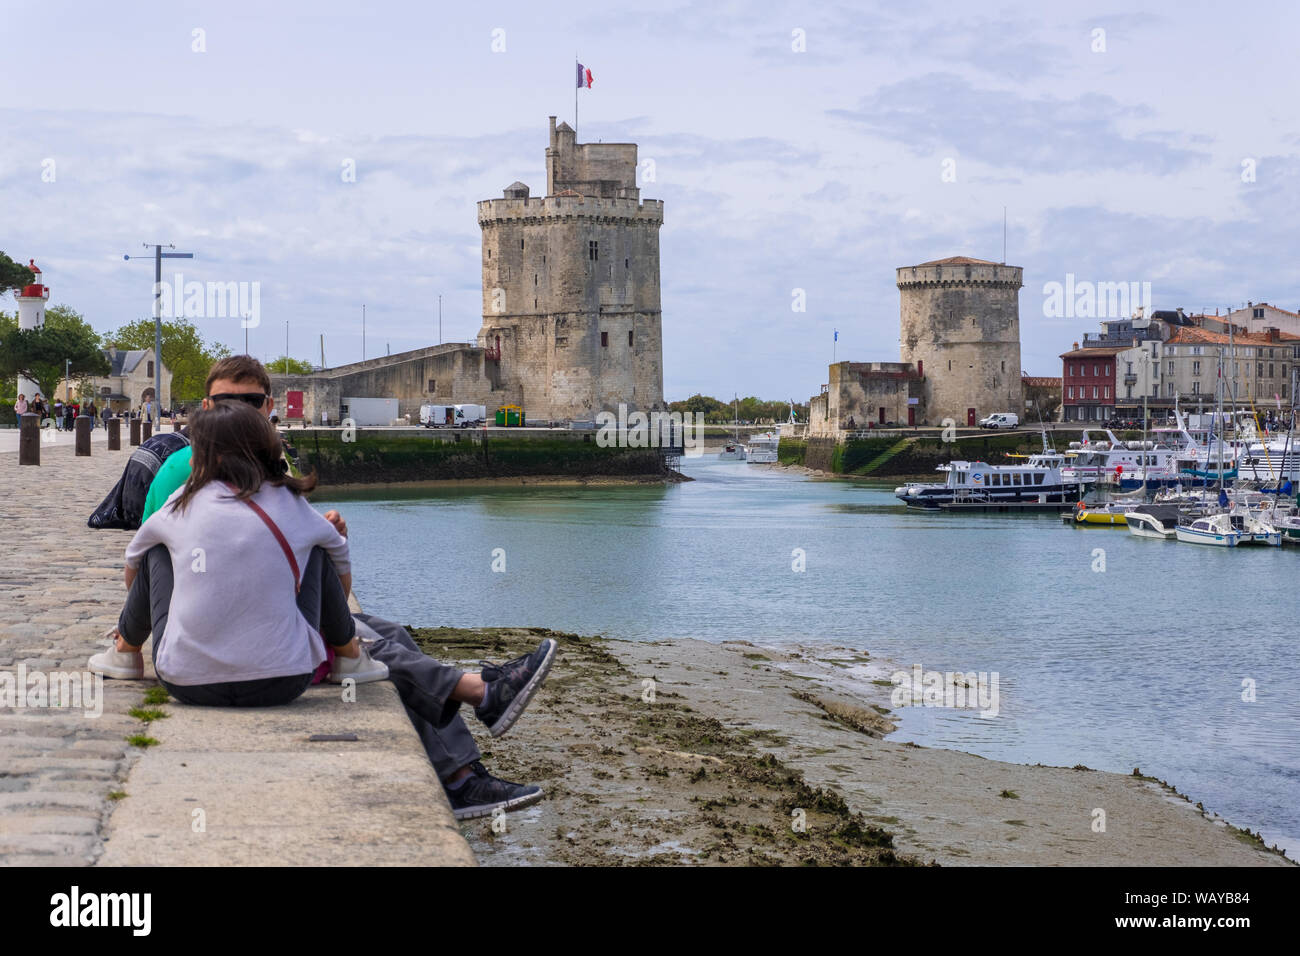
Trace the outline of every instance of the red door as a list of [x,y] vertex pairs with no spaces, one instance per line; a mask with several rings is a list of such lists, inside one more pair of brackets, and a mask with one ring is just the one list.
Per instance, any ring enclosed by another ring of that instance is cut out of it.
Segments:
[[287,410],[286,413],[286,418],[293,419],[299,419],[303,418],[303,391],[299,390],[288,390],[286,397]]
[[967,423],[968,427],[976,427],[977,423],[976,408],[968,408],[967,415]]
[[908,411],[908,426],[915,426],[915,408],[909,406]]

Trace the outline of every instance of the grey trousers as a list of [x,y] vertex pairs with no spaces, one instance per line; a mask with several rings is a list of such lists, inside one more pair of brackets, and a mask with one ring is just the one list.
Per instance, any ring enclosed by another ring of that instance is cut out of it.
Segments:
[[[171,557],[166,546],[159,544],[150,549],[144,556],[119,618],[118,631],[128,644],[138,647],[153,633],[152,656],[156,666],[160,635],[165,631],[174,585]],[[312,550],[297,598],[298,607],[307,621],[330,645],[339,646],[350,643],[355,629],[339,579],[326,552],[318,547]],[[160,677],[160,682],[175,699],[191,705],[264,707],[286,704],[297,698],[310,686],[314,674],[310,673],[249,681],[223,682],[201,685],[174,685]]]
[[[393,622],[360,612],[352,617],[375,633],[375,639],[365,647],[372,658],[389,666],[390,679],[396,686],[410,720],[439,778],[444,781],[456,771],[482,757],[474,739],[459,712],[460,704],[449,697],[463,673],[459,669],[439,662],[420,651],[406,629]],[[370,636],[358,627],[358,636],[364,639]]]

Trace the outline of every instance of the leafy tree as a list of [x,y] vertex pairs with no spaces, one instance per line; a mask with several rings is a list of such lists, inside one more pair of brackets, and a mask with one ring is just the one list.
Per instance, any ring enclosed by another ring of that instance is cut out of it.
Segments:
[[33,282],[35,275],[31,269],[14,261],[0,250],[0,296],[11,290],[17,290]]
[[303,375],[310,374],[315,370],[310,362],[285,356],[281,356],[266,363],[266,368],[270,374],[282,374]]
[[[208,371],[215,362],[230,355],[229,348],[219,343],[206,343],[193,323],[183,318],[176,318],[162,323],[162,362],[173,375],[171,392],[173,403],[193,402],[203,399]],[[103,346],[127,350],[152,349],[155,344],[155,329],[153,318],[145,318],[130,323],[103,337]]]
[[[697,394],[685,400],[669,403],[669,411],[698,413],[703,414],[707,423],[723,424],[732,422],[734,418],[744,421],[760,423],[772,422],[781,423],[788,420],[790,405],[784,400],[767,401],[752,397],[738,399],[733,407],[732,402]],[[807,421],[807,405],[795,404],[795,415],[802,421]]]
[[109,370],[108,363],[100,350],[99,336],[85,319],[72,308],[59,305],[46,310],[44,326],[36,329],[19,330],[16,315],[0,313],[0,378],[24,377],[36,382],[43,396],[53,399],[57,384],[64,378],[66,361],[71,361],[71,373],[74,379],[91,375],[105,375]]

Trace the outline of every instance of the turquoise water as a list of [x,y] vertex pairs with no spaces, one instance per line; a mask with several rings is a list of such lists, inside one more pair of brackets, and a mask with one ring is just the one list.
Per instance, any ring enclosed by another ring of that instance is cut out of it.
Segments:
[[[349,522],[356,588],[368,610],[413,625],[480,626],[529,625],[633,639],[691,638],[838,644],[854,647],[906,667],[999,673],[1000,714],[992,719],[940,708],[904,708],[897,739],[963,750],[997,759],[1143,773],[1165,779],[1196,801],[1296,853],[1300,848],[1300,656],[1296,652],[1298,548],[1219,549],[1137,538],[1120,529],[1064,527],[1056,515],[931,515],[904,511],[889,486],[810,480],[773,468],[721,462],[709,456],[682,464],[695,481],[674,486],[475,487],[316,498],[317,508],[339,507]],[[1254,681],[1256,701],[1242,701],[1244,680]],[[806,571],[793,572],[794,550],[803,549]],[[1105,571],[1094,571],[1097,547],[1105,550]]]

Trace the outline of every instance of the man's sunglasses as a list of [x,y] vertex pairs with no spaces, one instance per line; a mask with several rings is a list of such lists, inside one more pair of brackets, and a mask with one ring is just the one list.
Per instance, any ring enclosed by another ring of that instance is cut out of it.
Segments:
[[208,396],[211,401],[236,400],[244,402],[256,408],[260,409],[265,403],[268,397],[265,393],[221,393]]

